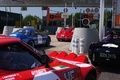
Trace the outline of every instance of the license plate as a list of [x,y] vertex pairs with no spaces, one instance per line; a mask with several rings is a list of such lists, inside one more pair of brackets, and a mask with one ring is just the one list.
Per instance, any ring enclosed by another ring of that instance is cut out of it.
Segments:
[[116,55],[114,54],[102,53],[100,53],[100,57],[105,58],[116,59]]

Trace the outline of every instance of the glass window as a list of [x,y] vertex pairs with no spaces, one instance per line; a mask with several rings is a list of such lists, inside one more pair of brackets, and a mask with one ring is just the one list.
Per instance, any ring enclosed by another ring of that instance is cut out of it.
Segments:
[[30,35],[30,31],[28,30],[24,30],[24,35]]
[[10,70],[22,70],[34,68],[39,66],[42,65],[41,62],[40,62],[34,57],[30,54],[31,52],[26,49],[18,43],[16,43],[14,44],[4,45],[0,46],[0,67],[1,69]]

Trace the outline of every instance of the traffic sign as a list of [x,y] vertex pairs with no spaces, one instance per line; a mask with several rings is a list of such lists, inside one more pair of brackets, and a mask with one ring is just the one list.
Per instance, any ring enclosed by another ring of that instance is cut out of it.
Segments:
[[66,12],[62,13],[61,17],[64,18],[68,18],[68,16],[69,18],[68,13],[64,13]]
[[84,18],[82,21],[82,23],[84,26],[88,26],[90,24],[90,20],[88,18]]
[[62,10],[67,13],[69,11],[67,10],[69,9],[65,8]]
[[50,20],[63,20],[63,17],[62,19],[61,14],[50,14],[49,18],[50,16]]
[[88,14],[90,12],[90,8],[87,8],[86,11]]

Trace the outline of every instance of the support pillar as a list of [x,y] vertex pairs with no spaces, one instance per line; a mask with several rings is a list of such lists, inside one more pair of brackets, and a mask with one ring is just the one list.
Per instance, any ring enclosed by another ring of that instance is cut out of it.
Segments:
[[99,40],[101,41],[104,36],[103,32],[104,34],[104,0],[100,0],[100,13],[99,26]]

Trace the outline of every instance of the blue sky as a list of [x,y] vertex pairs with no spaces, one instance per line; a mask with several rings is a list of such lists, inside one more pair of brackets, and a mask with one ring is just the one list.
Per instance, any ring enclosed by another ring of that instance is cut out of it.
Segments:
[[[18,13],[22,13],[23,17],[25,17],[25,16],[30,14],[31,15],[36,15],[40,17],[41,19],[43,15],[44,17],[46,14],[46,10],[43,10],[42,12],[41,7],[27,7],[27,11],[21,11],[21,7],[7,7],[8,12],[10,12],[11,9],[11,12]],[[63,11],[64,7],[50,7],[51,12],[50,13],[64,12]],[[68,7],[68,14],[75,13],[76,12],[80,12],[80,8],[74,9],[76,8],[73,9],[72,7]],[[5,11],[5,7],[0,7],[0,10]],[[81,8],[84,10],[86,9]]]

